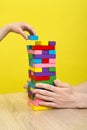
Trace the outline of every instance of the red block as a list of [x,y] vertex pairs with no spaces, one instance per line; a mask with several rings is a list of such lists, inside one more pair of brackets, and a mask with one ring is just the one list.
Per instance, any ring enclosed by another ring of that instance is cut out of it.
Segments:
[[32,49],[35,50],[55,50],[55,46],[46,46],[36,45],[38,46],[33,46]]
[[28,96],[30,99],[30,94],[28,92]]
[[49,63],[49,59],[47,58],[48,59],[44,58],[42,59],[42,63]]
[[30,74],[29,75],[29,76],[31,79],[39,81],[40,80],[50,80],[50,76],[34,76]]

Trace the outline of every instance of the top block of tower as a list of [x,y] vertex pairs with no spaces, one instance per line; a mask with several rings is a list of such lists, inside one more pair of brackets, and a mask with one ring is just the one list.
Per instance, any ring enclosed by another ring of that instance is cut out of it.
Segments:
[[29,35],[28,38],[28,40],[38,40],[38,36],[36,35]]

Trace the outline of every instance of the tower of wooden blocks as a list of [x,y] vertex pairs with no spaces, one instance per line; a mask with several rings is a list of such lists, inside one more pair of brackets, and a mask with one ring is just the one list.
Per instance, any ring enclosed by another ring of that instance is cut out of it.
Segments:
[[29,77],[28,86],[28,92],[29,102],[30,106],[34,109],[32,110],[45,110],[50,108],[43,106],[39,106],[39,102],[41,102],[41,100],[35,98],[35,96],[32,92],[33,89],[35,89],[35,84],[38,83],[44,83],[53,85],[54,83],[55,78],[56,80],[56,55],[55,46],[56,42],[54,41],[49,41],[46,43],[45,43],[41,41],[34,41],[35,45],[32,45],[30,40],[29,46],[28,44],[27,48],[29,61],[29,68],[28,73]]

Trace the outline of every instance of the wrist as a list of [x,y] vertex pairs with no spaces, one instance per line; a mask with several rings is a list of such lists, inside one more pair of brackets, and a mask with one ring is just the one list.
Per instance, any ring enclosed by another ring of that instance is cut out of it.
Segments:
[[9,24],[5,26],[7,33],[12,32],[12,28],[11,24]]

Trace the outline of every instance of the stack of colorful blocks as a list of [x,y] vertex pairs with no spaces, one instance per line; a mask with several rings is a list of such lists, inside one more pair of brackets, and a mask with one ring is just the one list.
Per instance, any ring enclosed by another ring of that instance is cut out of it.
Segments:
[[33,36],[28,39],[33,40],[37,40],[33,42],[36,44],[34,45],[32,45],[31,40],[28,46],[27,47],[29,62],[29,68],[28,72],[29,76],[28,87],[28,92],[29,102],[30,106],[34,109],[32,110],[45,110],[50,108],[43,106],[38,105],[40,104],[38,103],[42,101],[38,99],[37,100],[34,94],[32,92],[33,89],[35,89],[35,84],[38,83],[44,83],[53,85],[54,83],[55,78],[56,80],[56,53],[55,46],[56,42],[54,41],[48,41],[47,43],[45,42],[38,41],[38,39],[35,39],[35,35],[33,38]]

